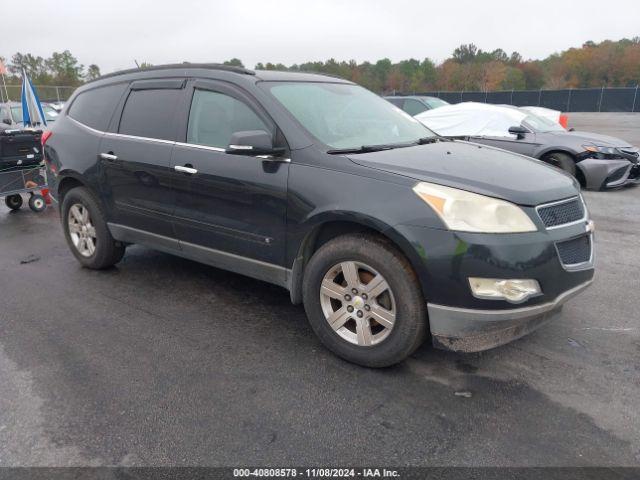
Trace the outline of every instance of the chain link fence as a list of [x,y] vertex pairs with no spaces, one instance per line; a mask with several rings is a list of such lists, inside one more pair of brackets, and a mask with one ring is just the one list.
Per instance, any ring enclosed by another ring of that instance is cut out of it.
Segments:
[[[406,93],[406,95],[421,95],[438,97],[450,103],[469,102],[467,101],[495,104],[508,104],[518,106],[540,106],[566,112],[640,112],[640,103],[639,86],[634,87],[614,87],[548,90],[515,90],[484,92],[478,91],[437,91]],[[35,85],[40,101],[47,102],[66,101],[77,87],[69,86],[59,86]],[[0,102],[13,101],[20,101],[21,85],[6,85],[6,93],[4,86],[0,85]]]
[[482,92],[478,91],[436,91],[415,93],[411,95],[422,95],[438,97],[450,103],[469,102],[467,101],[495,104],[508,104],[518,106],[539,106],[567,112],[640,112],[640,98],[638,86],[617,88],[611,87],[575,89],[507,91]]
[[[66,101],[77,87],[67,86],[34,85],[41,102],[53,102]],[[6,92],[3,84],[0,83],[0,102],[15,101],[20,101],[21,93],[21,85],[6,85]]]

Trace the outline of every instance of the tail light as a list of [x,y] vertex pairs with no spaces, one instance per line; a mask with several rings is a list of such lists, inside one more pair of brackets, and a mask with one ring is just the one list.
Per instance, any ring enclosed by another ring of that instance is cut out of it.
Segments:
[[566,129],[568,129],[568,115],[566,114],[560,114],[559,121],[560,124]]
[[49,130],[45,130],[41,135],[41,140],[40,138],[42,149],[42,155],[45,162],[49,165],[50,169],[55,176],[56,173],[55,166],[50,163],[52,162],[49,162],[45,153],[45,145],[48,140],[53,134],[53,132]]
[[50,137],[52,136],[53,132],[49,130],[47,130],[43,132],[41,136],[41,144],[43,148],[44,146]]

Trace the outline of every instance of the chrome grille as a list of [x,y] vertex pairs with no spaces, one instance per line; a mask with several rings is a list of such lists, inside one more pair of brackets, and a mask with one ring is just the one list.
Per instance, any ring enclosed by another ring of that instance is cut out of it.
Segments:
[[580,198],[576,197],[576,198],[537,207],[537,211],[542,221],[547,228],[552,228],[579,221],[585,218],[585,212],[584,205]]
[[556,247],[561,261],[565,266],[571,266],[584,263],[590,261],[592,248],[591,244],[592,240],[590,235],[584,235],[579,237],[566,241],[556,243]]

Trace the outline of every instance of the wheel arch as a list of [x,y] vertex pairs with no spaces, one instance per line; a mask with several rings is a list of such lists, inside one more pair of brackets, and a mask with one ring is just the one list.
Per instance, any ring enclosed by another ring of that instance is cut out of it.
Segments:
[[[335,215],[325,215],[315,220],[299,244],[293,261],[288,283],[292,304],[298,304],[302,303],[302,285],[305,268],[313,254],[323,245],[336,237],[352,233],[366,233],[376,235],[390,243],[406,257],[414,270],[416,272],[419,260],[410,243],[391,226],[371,217],[342,212]],[[420,288],[424,291],[422,284]],[[419,279],[421,275],[416,275]]]
[[57,185],[56,192],[58,199],[59,204],[61,205],[64,199],[64,196],[72,189],[78,187],[88,187],[88,182],[86,182],[79,173],[72,171],[68,171],[66,172],[61,172],[57,180]]
[[576,165],[576,178],[579,182],[582,187],[586,187],[586,178],[582,168],[580,165],[580,159],[577,153],[570,150],[557,147],[551,147],[537,154],[536,158],[544,161],[544,157],[548,156],[555,153],[559,153],[567,155],[572,158]]
[[541,160],[545,157],[554,153],[559,153],[564,154],[569,156],[577,162],[577,154],[570,150],[559,147],[549,147],[537,153],[536,158]]

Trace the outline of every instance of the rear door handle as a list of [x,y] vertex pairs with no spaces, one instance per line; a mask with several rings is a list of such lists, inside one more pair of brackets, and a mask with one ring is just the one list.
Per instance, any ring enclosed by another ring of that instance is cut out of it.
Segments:
[[188,174],[191,175],[198,173],[198,170],[194,168],[187,166],[175,166],[174,169],[175,171]]
[[118,158],[117,156],[112,153],[100,153],[99,156],[101,159],[113,162],[114,160],[115,162]]

